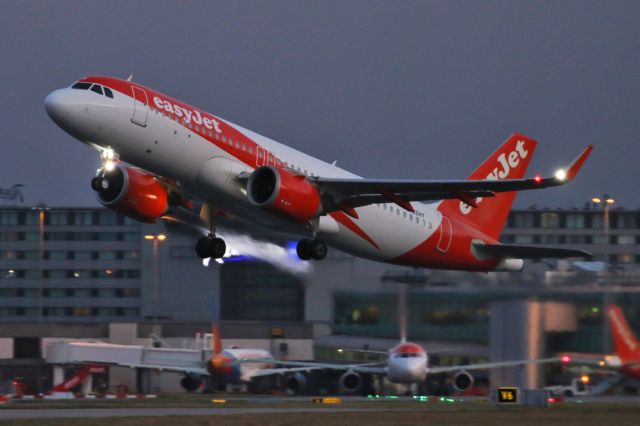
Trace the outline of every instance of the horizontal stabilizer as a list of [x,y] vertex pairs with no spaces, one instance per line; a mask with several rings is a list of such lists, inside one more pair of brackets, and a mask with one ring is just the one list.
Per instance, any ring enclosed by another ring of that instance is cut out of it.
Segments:
[[572,258],[576,257],[585,258],[593,258],[592,254],[586,251],[577,249],[570,249],[536,246],[515,245],[507,244],[494,244],[474,243],[474,248],[481,253],[492,256],[523,259],[558,258]]

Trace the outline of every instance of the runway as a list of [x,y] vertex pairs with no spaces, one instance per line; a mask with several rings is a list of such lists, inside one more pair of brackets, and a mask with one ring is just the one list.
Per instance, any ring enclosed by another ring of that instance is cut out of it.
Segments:
[[356,422],[370,425],[387,424],[407,425],[416,423],[457,424],[472,422],[481,425],[495,425],[496,415],[506,422],[514,422],[520,424],[565,424],[570,420],[586,425],[613,422],[618,426],[636,424],[640,414],[640,398],[623,396],[607,397],[570,398],[549,407],[527,408],[527,422],[522,423],[522,411],[517,407],[495,407],[490,405],[485,398],[445,398],[431,397],[426,403],[412,397],[370,398],[352,397],[344,398],[337,404],[313,404],[311,397],[230,397],[223,403],[212,403],[211,396],[195,395],[193,399],[169,398],[141,401],[14,401],[0,407],[0,421],[10,420],[32,424],[30,420],[47,425],[83,425],[85,419],[91,419],[91,424],[102,425],[112,425],[115,417],[120,425],[140,424],[145,418],[155,418],[154,424],[172,426],[201,418],[204,424],[216,424],[251,425],[258,420],[270,424],[297,424],[330,426]]

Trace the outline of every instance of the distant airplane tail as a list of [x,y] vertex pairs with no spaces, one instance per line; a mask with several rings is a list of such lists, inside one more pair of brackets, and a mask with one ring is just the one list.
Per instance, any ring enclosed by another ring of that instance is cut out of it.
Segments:
[[617,354],[623,364],[627,364],[633,362],[640,362],[640,344],[630,327],[620,307],[616,305],[608,305],[606,308],[606,314],[609,320]]
[[[460,194],[460,199],[452,199],[443,201],[440,205],[439,209],[445,216],[462,220],[477,228],[487,235],[497,240],[503,228],[517,192],[501,192],[492,197],[471,199],[468,204],[461,200],[465,199],[464,194]],[[537,145],[536,141],[519,133],[514,133],[492,154],[475,170],[468,176],[468,180],[492,180],[519,179],[523,178]],[[475,208],[469,204],[476,204]]]
[[214,323],[212,327],[213,345],[213,354],[216,355],[222,352],[222,348],[220,332],[220,328],[218,323]]

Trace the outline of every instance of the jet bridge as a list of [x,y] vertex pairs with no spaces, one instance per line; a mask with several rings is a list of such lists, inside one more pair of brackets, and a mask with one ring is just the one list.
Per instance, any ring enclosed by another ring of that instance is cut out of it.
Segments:
[[157,348],[134,345],[121,345],[98,342],[63,341],[49,344],[46,350],[46,362],[59,365],[70,364],[100,364],[126,367],[180,372],[207,375],[206,363],[212,356],[211,350],[167,348]]

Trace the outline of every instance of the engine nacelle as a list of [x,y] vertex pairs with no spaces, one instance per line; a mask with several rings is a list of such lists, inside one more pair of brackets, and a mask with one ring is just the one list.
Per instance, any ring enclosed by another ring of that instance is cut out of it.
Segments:
[[509,272],[521,272],[524,268],[524,263],[523,259],[504,258],[500,260],[500,261],[492,271]]
[[305,224],[320,213],[321,207],[321,198],[318,189],[301,175],[296,175],[287,171],[270,166],[262,166],[252,172],[247,183],[247,195],[250,202],[255,205],[281,215],[296,222]]
[[362,386],[362,379],[361,375],[352,371],[348,371],[339,378],[339,387],[342,392],[350,394],[353,394],[358,392]]
[[114,170],[102,174],[94,178],[91,185],[97,193],[99,202],[103,205],[142,222],[152,223],[167,212],[169,205],[168,195],[164,186],[159,183],[155,177],[139,169],[122,166],[118,166]]
[[201,376],[192,373],[188,373],[181,379],[180,383],[183,389],[184,389],[188,392],[194,392],[202,385],[203,381]]
[[286,380],[286,390],[293,394],[298,394],[302,393],[306,389],[307,383],[307,379],[305,375],[301,373],[297,372],[297,373],[290,375]]
[[456,373],[453,377],[453,385],[455,390],[460,391],[464,391],[470,389],[474,384],[474,378],[470,373],[465,370],[461,370]]

